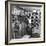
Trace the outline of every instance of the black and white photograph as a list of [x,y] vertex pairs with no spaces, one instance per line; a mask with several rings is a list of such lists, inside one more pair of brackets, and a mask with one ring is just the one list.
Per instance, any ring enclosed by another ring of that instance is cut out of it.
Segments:
[[6,13],[6,37],[5,35],[6,39],[7,37],[6,42],[8,41],[8,44],[13,43],[13,44],[16,43],[26,43],[30,42],[28,43],[39,42],[44,42],[44,25],[45,27],[44,22],[44,15],[45,17],[44,11],[45,13],[44,8],[44,3],[35,3],[29,2],[31,3],[27,2],[20,2],[16,1],[18,2],[7,2],[7,5],[5,6],[9,6],[5,8],[8,9],[6,11],[7,15]]
[[25,37],[29,38],[36,37],[36,38],[40,37],[41,25],[41,12],[39,6],[36,10],[36,8],[34,9],[33,7],[29,6],[24,6],[18,5],[20,6],[15,5],[11,5],[11,9],[10,7],[11,11],[11,33],[12,37],[10,37],[14,39],[15,38],[19,39],[17,38],[27,38]]

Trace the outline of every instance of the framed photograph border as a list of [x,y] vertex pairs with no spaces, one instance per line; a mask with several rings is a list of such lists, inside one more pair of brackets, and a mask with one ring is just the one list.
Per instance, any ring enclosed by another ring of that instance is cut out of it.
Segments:
[[43,2],[35,2],[23,1],[9,1],[12,2],[18,2],[29,3],[33,3],[40,4],[44,4],[44,41],[40,41],[34,42],[28,42],[16,43],[8,43],[8,1],[5,1],[5,44],[7,45],[18,44],[25,44],[36,43],[41,43],[45,42],[45,3]]

